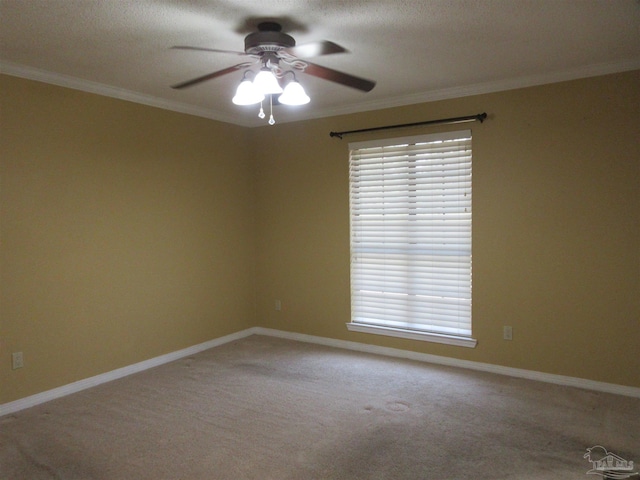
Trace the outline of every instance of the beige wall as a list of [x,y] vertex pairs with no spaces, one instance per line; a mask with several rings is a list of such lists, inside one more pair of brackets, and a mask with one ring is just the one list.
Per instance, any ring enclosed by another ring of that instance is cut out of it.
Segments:
[[[551,373],[640,387],[640,126],[640,71],[629,73],[346,116],[257,129],[253,144],[270,146],[257,165],[258,273],[258,316],[267,327]],[[344,324],[350,319],[349,276],[348,142],[469,127],[473,130],[473,331],[479,345],[473,349],[348,332]],[[485,111],[490,115],[486,122],[457,126],[416,128],[348,136],[343,140],[328,137],[329,132],[468,115]],[[513,326],[513,341],[502,341],[502,325]],[[275,311],[274,299],[282,300],[282,312]]]
[[[640,249],[640,126],[640,72],[635,72],[333,118],[248,129],[1,75],[2,117],[0,152],[1,167],[0,404],[256,325],[626,385],[640,386]],[[452,127],[421,128],[333,139],[328,132],[470,114],[488,111],[485,124],[471,124],[474,145],[473,318],[477,348],[471,349],[347,332],[345,325],[349,320],[348,141],[456,129]],[[10,369],[12,351],[24,351],[25,368]],[[502,325],[513,325],[514,341],[502,341]],[[282,312],[275,311],[274,300],[282,300]]]
[[[180,349],[253,326],[256,322],[254,303],[254,231],[252,177],[246,129],[109,98],[0,75],[2,119],[0,148],[1,170],[0,404]],[[25,368],[11,371],[11,353],[15,350],[24,352]]]

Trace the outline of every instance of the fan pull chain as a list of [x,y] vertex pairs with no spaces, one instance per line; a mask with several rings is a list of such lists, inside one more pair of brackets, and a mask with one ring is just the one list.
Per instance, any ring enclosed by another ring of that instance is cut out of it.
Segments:
[[274,125],[275,123],[275,121],[273,115],[273,114],[272,95],[270,95],[270,117],[268,122],[270,125]]
[[265,114],[263,109],[262,100],[260,103],[260,110],[258,116],[261,119],[265,118]]

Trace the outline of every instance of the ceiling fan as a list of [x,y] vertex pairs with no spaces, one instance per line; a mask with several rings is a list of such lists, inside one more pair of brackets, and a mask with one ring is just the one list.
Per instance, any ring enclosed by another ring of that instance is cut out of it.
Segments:
[[173,46],[174,49],[190,50],[232,54],[240,56],[252,57],[252,61],[243,62],[221,70],[173,85],[173,89],[183,89],[240,70],[259,65],[260,70],[270,70],[275,77],[282,79],[288,72],[297,70],[306,74],[366,92],[372,90],[376,83],[372,81],[349,74],[311,63],[303,59],[316,56],[347,52],[346,48],[329,41],[323,41],[308,43],[297,46],[294,37],[282,32],[282,27],[279,23],[272,21],[265,21],[257,24],[257,31],[245,36],[245,48],[244,52],[189,46]]

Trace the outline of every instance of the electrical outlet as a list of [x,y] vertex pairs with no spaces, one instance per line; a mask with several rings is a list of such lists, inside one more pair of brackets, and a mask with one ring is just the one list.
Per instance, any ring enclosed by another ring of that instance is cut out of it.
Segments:
[[21,352],[14,352],[16,353],[12,353],[12,369],[18,369],[23,367],[24,366],[23,357],[23,353]]
[[503,339],[506,340],[511,340],[513,339],[513,335],[512,328],[511,326],[504,326],[503,329]]
[[279,300],[275,300],[275,310],[277,311],[281,311],[281,301]]

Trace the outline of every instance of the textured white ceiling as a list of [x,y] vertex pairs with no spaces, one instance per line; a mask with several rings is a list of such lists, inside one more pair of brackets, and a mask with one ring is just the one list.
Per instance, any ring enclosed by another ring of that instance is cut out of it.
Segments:
[[264,124],[256,117],[256,107],[236,107],[230,100],[242,74],[238,72],[183,90],[170,89],[170,85],[240,63],[235,55],[169,49],[174,44],[243,51],[245,37],[261,19],[278,19],[299,44],[319,40],[330,40],[348,48],[349,53],[312,58],[314,63],[378,81],[376,86],[369,94],[302,74],[299,78],[313,100],[304,107],[276,107],[276,119],[281,122],[366,110],[640,68],[640,0],[265,0],[261,2],[242,0],[0,0],[0,71],[248,126]]

